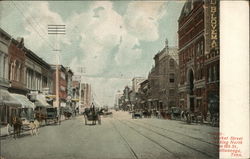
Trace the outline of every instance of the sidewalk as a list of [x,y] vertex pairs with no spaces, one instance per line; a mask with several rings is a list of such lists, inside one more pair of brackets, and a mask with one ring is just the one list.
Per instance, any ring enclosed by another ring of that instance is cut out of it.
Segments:
[[[10,134],[9,133],[7,128],[7,124],[6,126],[4,125],[0,125],[0,138],[9,136],[10,135],[13,135],[13,128],[11,128]],[[42,123],[40,123],[40,127],[38,128],[41,128],[47,126],[44,122]],[[66,121],[65,117],[63,116],[61,116],[61,121],[60,119],[61,122]],[[75,118],[82,117],[80,115],[74,117],[77,117]],[[26,129],[23,129],[25,130],[21,130],[24,131],[30,131]]]
[[[5,126],[1,125],[0,128],[0,137],[5,137],[9,135],[9,133],[7,129],[7,126]],[[10,132],[13,133],[13,131]]]

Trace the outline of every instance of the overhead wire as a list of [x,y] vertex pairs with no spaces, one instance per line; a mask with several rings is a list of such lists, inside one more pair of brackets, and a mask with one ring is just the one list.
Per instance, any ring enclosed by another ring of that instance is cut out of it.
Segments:
[[21,14],[24,18],[27,23],[29,24],[32,29],[33,30],[34,30],[41,39],[45,41],[52,50],[54,50],[54,46],[49,42],[41,35],[39,31],[37,31],[37,30],[27,18],[24,14],[23,12],[17,5],[13,0],[11,0],[11,1],[13,5]]

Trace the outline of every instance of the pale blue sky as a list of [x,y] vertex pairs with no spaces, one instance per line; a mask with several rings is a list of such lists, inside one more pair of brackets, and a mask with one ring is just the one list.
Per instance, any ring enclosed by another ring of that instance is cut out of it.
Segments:
[[114,94],[118,89],[122,90],[125,85],[131,85],[131,79],[135,76],[147,76],[153,64],[153,56],[164,47],[166,38],[168,38],[169,45],[173,46],[177,46],[177,21],[181,11],[184,1],[154,1],[150,2],[136,1],[74,1],[70,2],[54,1],[19,1],[21,2],[13,1],[4,2],[0,1],[0,27],[14,37],[24,37],[25,46],[32,50],[49,63],[55,63],[55,56],[52,50],[55,45],[55,38],[47,35],[47,24],[66,24],[66,36],[59,37],[61,52],[61,63],[72,68],[76,74],[77,67],[86,67],[86,72],[83,80],[92,84],[97,100],[101,105],[106,104],[112,105],[114,101]]

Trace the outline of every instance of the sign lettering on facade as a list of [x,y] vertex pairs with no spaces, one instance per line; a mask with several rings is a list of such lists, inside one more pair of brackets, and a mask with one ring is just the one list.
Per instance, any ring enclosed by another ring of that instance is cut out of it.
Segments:
[[211,40],[211,48],[214,49],[218,48],[218,18],[217,16],[218,12],[217,5],[217,1],[215,0],[211,0],[210,12],[211,20],[210,18],[211,28],[210,38]]

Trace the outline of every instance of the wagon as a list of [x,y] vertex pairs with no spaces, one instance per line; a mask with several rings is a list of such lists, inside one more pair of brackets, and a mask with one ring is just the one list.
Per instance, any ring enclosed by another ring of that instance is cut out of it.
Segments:
[[99,126],[101,123],[101,119],[99,114],[98,111],[94,110],[96,109],[90,108],[86,108],[84,113],[85,125],[88,125],[88,121],[92,121],[92,125],[96,125],[96,121],[98,121]]
[[46,125],[50,124],[51,122],[54,123],[58,123],[58,121],[57,108],[53,107],[47,107],[46,110],[46,117],[45,122],[46,120]]
[[132,115],[132,119],[141,118],[142,118],[142,112],[133,112]]

